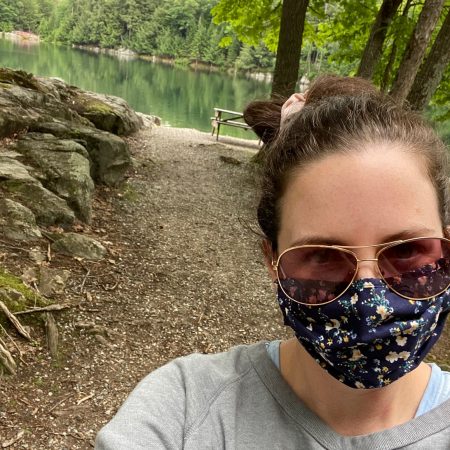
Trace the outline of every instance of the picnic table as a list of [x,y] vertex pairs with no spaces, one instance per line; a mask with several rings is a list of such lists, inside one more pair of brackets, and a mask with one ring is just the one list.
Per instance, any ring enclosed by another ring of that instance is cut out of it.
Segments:
[[214,110],[214,117],[211,117],[212,133],[213,136],[216,132],[216,140],[220,139],[219,138],[220,129],[221,125],[224,125],[236,127],[247,130],[252,128],[244,121],[243,112],[238,112],[215,107]]

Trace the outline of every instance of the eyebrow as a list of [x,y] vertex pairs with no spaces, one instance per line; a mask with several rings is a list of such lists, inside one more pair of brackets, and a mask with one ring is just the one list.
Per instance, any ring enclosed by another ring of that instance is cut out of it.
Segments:
[[[379,244],[387,243],[419,237],[434,237],[430,234],[434,232],[434,230],[428,228],[412,228],[390,235],[384,237],[379,243]],[[337,239],[334,238],[316,235],[301,237],[289,246],[292,247],[306,245],[314,245],[345,246],[349,246],[348,242]],[[370,243],[366,245],[377,245],[378,243]]]

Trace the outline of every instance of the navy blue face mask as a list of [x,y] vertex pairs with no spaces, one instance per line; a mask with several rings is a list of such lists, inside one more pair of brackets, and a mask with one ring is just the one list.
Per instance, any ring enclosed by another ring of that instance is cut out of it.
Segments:
[[446,317],[450,309],[450,289],[443,293],[429,300],[411,301],[401,297],[389,290],[382,280],[369,278],[355,281],[343,295],[334,301],[319,307],[302,305],[288,298],[278,285],[278,301],[284,317],[284,322],[293,329],[298,340],[310,355],[333,377],[350,387],[363,389],[378,388],[388,385],[413,370],[420,364],[442,333]]

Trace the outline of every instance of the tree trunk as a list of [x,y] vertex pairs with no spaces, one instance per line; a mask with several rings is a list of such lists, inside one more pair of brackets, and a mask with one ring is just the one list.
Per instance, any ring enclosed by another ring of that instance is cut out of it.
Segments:
[[432,32],[436,25],[445,0],[425,0],[425,2],[407,47],[396,76],[391,92],[392,97],[401,102],[405,100],[413,84],[415,78],[425,54]]
[[450,11],[449,11],[434,42],[428,55],[422,65],[415,79],[412,87],[407,99],[413,109],[417,110],[421,110],[426,107],[437,88],[450,61]]
[[289,97],[295,90],[299,69],[302,40],[305,18],[309,0],[283,0],[279,38],[272,88],[272,97],[277,96]]
[[387,33],[388,28],[400,5],[403,0],[384,0],[379,10],[371,30],[370,35],[365,47],[356,76],[359,76],[371,80],[375,71],[376,66],[381,58],[383,46]]
[[[398,33],[394,33],[394,42],[392,43],[391,50],[383,75],[381,83],[381,90],[384,92],[388,91],[390,83],[392,72],[396,58],[397,54],[397,43]],[[407,1],[402,13],[402,17],[406,17],[408,14],[411,6],[412,0],[407,0]]]

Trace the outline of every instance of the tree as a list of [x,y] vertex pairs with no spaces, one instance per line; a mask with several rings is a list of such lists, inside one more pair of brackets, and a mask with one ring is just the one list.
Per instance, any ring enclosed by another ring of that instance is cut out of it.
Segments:
[[[258,46],[262,40],[271,51],[277,48],[277,55],[274,72],[274,78],[272,88],[272,95],[278,95],[287,96],[294,92],[298,76],[302,39],[306,13],[309,0],[285,0],[281,1],[261,0],[253,0],[245,2],[237,2],[233,0],[220,0],[212,10],[215,23],[226,22],[243,42],[251,46]],[[222,44],[231,45],[232,39],[224,40]]]
[[[248,45],[258,45],[262,40],[271,51],[276,51],[281,15],[281,0],[274,1],[268,0],[253,0],[247,1],[225,0],[221,0],[210,10],[215,24],[226,23],[239,40]],[[227,46],[231,44],[233,37],[231,36],[223,38],[222,45]]]
[[294,93],[298,77],[303,31],[309,0],[283,0],[279,36],[272,88],[272,98],[277,95],[287,97]]
[[425,108],[436,90],[443,76],[446,69],[450,63],[450,10],[446,16],[437,36],[428,55],[424,61],[414,81],[412,88],[408,95],[407,99],[413,109],[420,110]]
[[415,28],[408,43],[406,51],[403,57],[390,93],[398,101],[403,102],[406,98],[412,86],[418,70],[425,54],[432,32],[436,25],[444,5],[444,0],[426,0],[420,14]]
[[408,21],[408,16],[410,9],[412,5],[412,0],[406,0],[406,2],[401,15],[395,23],[393,24],[394,30],[391,37],[391,46],[389,54],[386,61],[382,76],[380,82],[380,86],[381,90],[386,92],[389,88],[393,71],[394,65],[396,61],[398,48],[398,42],[402,40],[402,35],[405,31],[406,26],[405,26]]
[[372,27],[370,35],[365,47],[360,63],[357,74],[359,76],[368,79],[372,79],[376,66],[382,55],[383,45],[386,38],[388,28],[399,7],[403,0],[384,0],[379,10],[374,23]]
[[0,3],[0,31],[12,31],[15,27],[18,15],[17,6],[14,0],[2,0]]

